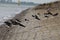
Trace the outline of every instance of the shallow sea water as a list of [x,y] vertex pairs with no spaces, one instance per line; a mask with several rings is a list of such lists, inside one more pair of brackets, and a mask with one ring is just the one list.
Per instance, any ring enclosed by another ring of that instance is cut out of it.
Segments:
[[5,21],[14,17],[15,15],[28,8],[33,7],[32,5],[19,5],[19,6],[16,4],[0,4],[0,24],[1,24]]

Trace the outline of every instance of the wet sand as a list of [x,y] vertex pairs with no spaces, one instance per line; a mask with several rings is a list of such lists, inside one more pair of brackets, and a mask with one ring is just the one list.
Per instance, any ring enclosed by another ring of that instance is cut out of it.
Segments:
[[[12,23],[11,26],[8,26],[8,24],[6,25],[6,23],[0,26],[0,40],[60,40],[60,1],[58,1],[53,3],[43,4],[42,5],[39,5],[33,8],[32,8],[22,11],[21,13],[16,15],[13,19],[7,21],[7,22],[11,22]],[[11,20],[13,20],[13,22]],[[16,20],[17,19],[17,20]],[[10,24],[9,25],[10,25]],[[25,26],[25,27],[24,27]]]

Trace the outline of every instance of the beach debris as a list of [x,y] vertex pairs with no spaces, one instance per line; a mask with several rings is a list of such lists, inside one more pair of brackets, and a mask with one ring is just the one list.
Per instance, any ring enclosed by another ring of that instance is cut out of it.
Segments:
[[35,15],[35,19],[40,20],[37,15]]
[[11,27],[11,23],[7,21],[3,22],[10,27]]
[[30,21],[27,19],[25,19],[25,21]]
[[57,16],[59,14],[57,13],[55,14],[53,14],[53,16]]
[[18,22],[22,22],[20,20],[16,19]]
[[11,20],[9,21],[11,21],[13,25],[19,25],[23,27],[26,27],[24,25],[15,21]]
[[40,28],[42,26],[35,26],[37,27],[33,27],[36,28]]

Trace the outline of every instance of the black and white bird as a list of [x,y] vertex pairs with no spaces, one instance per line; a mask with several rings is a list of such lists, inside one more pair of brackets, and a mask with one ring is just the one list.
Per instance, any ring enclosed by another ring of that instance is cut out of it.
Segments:
[[13,20],[9,20],[11,21],[13,25],[19,25],[23,27],[26,27],[24,25]]
[[12,24],[10,22],[6,21],[4,23],[10,27],[11,27]]
[[53,16],[57,16],[59,14],[57,13],[55,14],[53,14]]

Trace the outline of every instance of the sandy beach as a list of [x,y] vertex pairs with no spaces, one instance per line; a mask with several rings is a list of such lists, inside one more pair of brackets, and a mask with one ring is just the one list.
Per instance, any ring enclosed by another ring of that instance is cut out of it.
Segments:
[[4,22],[6,24],[1,25],[0,28],[0,40],[60,40],[60,1],[58,1],[54,2],[45,4],[41,4],[33,8],[30,8],[23,11],[19,14],[18,14],[12,19],[10,19]]

